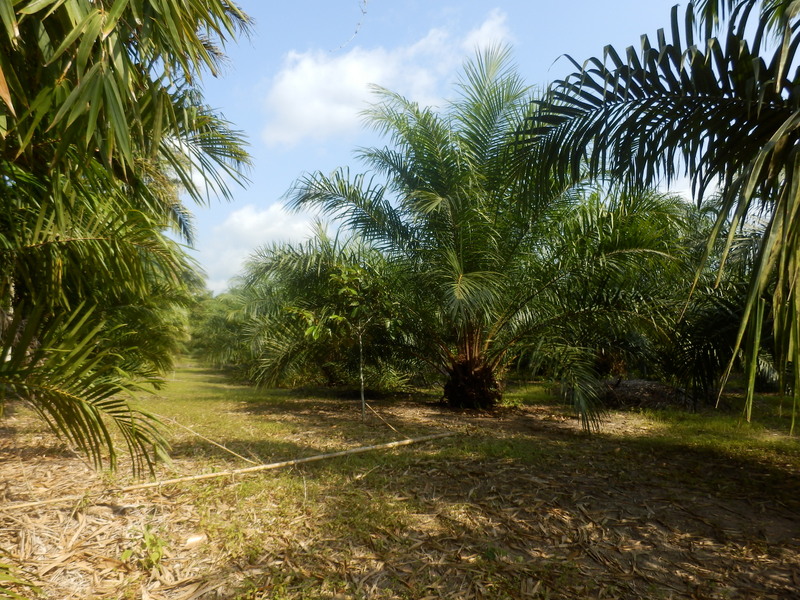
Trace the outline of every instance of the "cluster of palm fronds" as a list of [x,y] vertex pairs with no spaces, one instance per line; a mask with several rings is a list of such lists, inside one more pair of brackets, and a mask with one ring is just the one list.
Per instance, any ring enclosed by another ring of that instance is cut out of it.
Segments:
[[595,421],[600,356],[614,354],[626,369],[647,368],[662,373],[667,363],[660,362],[696,271],[698,230],[712,227],[705,215],[677,197],[653,192],[626,193],[559,182],[528,171],[527,154],[515,143],[519,125],[534,114],[533,91],[522,83],[504,49],[491,49],[466,66],[459,97],[440,114],[383,89],[376,90],[379,100],[365,115],[370,124],[390,138],[389,147],[362,149],[361,156],[376,173],[352,175],[345,168],[328,175],[317,173],[302,178],[289,195],[292,207],[319,207],[353,235],[349,241],[330,240],[322,232],[304,246],[270,246],[252,256],[236,300],[227,320],[215,313],[213,328],[232,334],[226,350],[213,349],[218,363],[243,357],[249,379],[267,384],[322,378],[331,384],[351,379],[364,341],[370,368],[390,373],[431,373],[443,383],[443,396],[453,407],[490,407],[501,397],[502,379],[508,369],[525,367],[560,379],[589,426]]
[[[710,256],[718,238],[726,240],[718,261],[719,283],[725,276],[725,262],[745,228],[757,217],[767,223],[758,242],[733,348],[746,356],[749,385],[748,407],[751,403],[755,376],[763,356],[762,331],[767,328],[773,343],[769,349],[783,388],[800,373],[800,295],[797,288],[800,248],[800,201],[798,145],[800,63],[797,56],[800,3],[795,0],[700,0],[673,9],[670,29],[659,32],[656,41],[643,36],[640,47],[621,53],[607,46],[602,57],[590,59],[571,76],[556,83],[522,131],[531,151],[531,163],[546,162],[561,181],[573,181],[587,177],[606,178],[640,189],[685,174],[689,176],[699,199],[707,189],[719,188],[721,201],[717,220],[707,239],[706,255]],[[794,385],[795,405],[800,394]]]
[[219,0],[180,2],[85,0],[3,2],[0,12],[0,402],[26,400],[61,434],[99,463],[107,456],[113,465],[116,456],[110,422],[117,426],[140,467],[164,444],[154,418],[131,407],[126,393],[142,382],[157,383],[181,341],[186,308],[200,281],[184,251],[164,233],[170,229],[191,238],[191,216],[178,197],[182,191],[201,202],[209,191],[196,182],[204,178],[211,190],[227,195],[226,176],[236,177],[247,159],[240,136],[203,103],[198,88],[201,71],[216,68],[221,56],[218,44],[245,26],[248,19],[233,4]]
[[[374,174],[351,175],[348,170],[304,176],[289,195],[293,207],[314,206],[335,219],[381,260],[392,277],[369,280],[404,307],[398,324],[402,346],[444,379],[444,396],[455,406],[490,406],[500,395],[499,380],[508,367],[522,365],[560,378],[590,423],[596,376],[615,370],[649,374],[681,384],[695,400],[713,398],[723,375],[743,359],[751,392],[758,372],[776,374],[782,389],[798,364],[797,223],[796,159],[797,79],[795,60],[798,2],[718,1],[689,2],[683,21],[676,6],[669,34],[622,54],[607,46],[603,59],[591,59],[572,76],[557,82],[538,99],[509,65],[507,51],[491,50],[469,63],[459,84],[460,96],[441,114],[378,88],[379,101],[364,114],[369,124],[389,138],[390,145],[359,152]],[[269,326],[250,336],[252,356],[275,357],[275,349],[317,340],[323,315],[335,303],[329,289],[292,329]],[[271,248],[248,267],[249,285],[274,290],[275,258],[288,251],[298,260],[309,260],[316,250]],[[688,173],[698,198],[696,208],[648,190]],[[294,346],[295,365],[331,364]],[[285,300],[265,299],[259,306],[286,307]],[[350,349],[328,347],[341,361]],[[281,372],[271,358],[263,358],[271,373]],[[340,340],[333,327],[326,327],[326,337]],[[327,282],[321,270],[306,272]],[[602,187],[587,190],[588,181]]]
[[298,245],[273,245],[262,248],[251,257],[240,284],[227,294],[203,301],[192,335],[192,349],[214,366],[232,368],[240,377],[262,385],[290,384],[353,385],[363,375],[366,386],[374,392],[401,390],[419,366],[406,347],[402,329],[405,311],[391,292],[397,283],[384,256],[379,252],[353,239],[344,241],[320,228],[313,239]]

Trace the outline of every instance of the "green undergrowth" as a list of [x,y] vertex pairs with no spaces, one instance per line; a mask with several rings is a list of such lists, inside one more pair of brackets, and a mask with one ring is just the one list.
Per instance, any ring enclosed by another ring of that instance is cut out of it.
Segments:
[[735,408],[719,409],[709,408],[699,412],[690,412],[673,409],[641,411],[641,415],[651,424],[653,431],[650,437],[656,443],[669,444],[702,451],[717,453],[735,458],[750,458],[800,469],[800,448],[797,435],[788,435],[790,424],[790,415],[779,415],[777,407],[780,399],[773,397],[762,397],[759,405],[761,409],[757,417],[751,422],[745,421],[740,412]]
[[553,405],[555,397],[554,394],[554,384],[551,382],[520,382],[514,381],[506,384],[501,402],[501,406],[512,407],[516,407],[536,405]]

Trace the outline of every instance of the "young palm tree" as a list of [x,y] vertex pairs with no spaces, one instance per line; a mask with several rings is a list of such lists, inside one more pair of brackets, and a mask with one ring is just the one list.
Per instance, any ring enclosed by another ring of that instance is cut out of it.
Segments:
[[444,396],[453,407],[491,407],[501,396],[499,377],[523,348],[543,348],[569,386],[583,415],[590,415],[592,352],[566,333],[565,322],[612,309],[618,313],[624,298],[600,294],[578,298],[569,291],[585,281],[604,281],[641,264],[633,258],[642,254],[663,257],[669,253],[668,228],[648,227],[648,239],[623,236],[614,223],[638,220],[637,211],[598,202],[593,210],[583,209],[582,191],[526,175],[514,142],[519,125],[532,115],[532,92],[510,65],[508,50],[492,49],[481,54],[467,66],[459,87],[460,95],[441,115],[384,89],[376,90],[381,101],[364,114],[369,124],[390,138],[391,147],[362,149],[359,156],[378,173],[372,178],[339,170],[328,176],[318,173],[302,178],[290,194],[293,207],[318,206],[383,252],[402,278],[394,293],[406,312],[405,331],[416,355],[430,363],[445,379]]
[[[531,144],[530,165],[538,171],[542,161],[555,166],[565,182],[591,177],[607,177],[641,187],[652,185],[662,178],[669,182],[684,172],[690,176],[699,199],[707,188],[720,187],[723,199],[719,217],[707,243],[707,254],[732,216],[727,233],[727,249],[748,219],[762,216],[767,222],[747,293],[736,348],[744,346],[754,375],[766,296],[771,293],[776,357],[780,375],[792,371],[795,380],[800,380],[800,296],[796,283],[800,270],[800,186],[800,159],[797,154],[800,93],[797,53],[800,41],[797,2],[782,0],[707,0],[688,3],[683,21],[674,7],[670,33],[660,31],[654,43],[643,36],[641,53],[631,47],[623,54],[607,46],[602,59],[593,57],[568,78],[553,85],[549,95],[524,130]],[[747,403],[752,402],[752,376]],[[795,403],[800,399],[795,385]]]
[[328,385],[359,382],[374,389],[386,389],[399,382],[398,369],[408,365],[409,357],[403,355],[403,342],[399,335],[402,309],[393,299],[392,291],[394,280],[390,265],[381,253],[358,240],[329,236],[321,227],[312,239],[302,244],[279,244],[263,247],[253,254],[246,265],[242,286],[238,290],[239,310],[232,315],[239,323],[237,338],[246,340],[252,352],[248,375],[256,384],[271,385],[301,381],[318,381]]

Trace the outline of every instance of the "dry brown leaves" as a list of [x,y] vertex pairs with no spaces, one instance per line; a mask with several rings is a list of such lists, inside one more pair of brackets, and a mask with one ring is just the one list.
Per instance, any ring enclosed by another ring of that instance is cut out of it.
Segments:
[[[87,501],[60,506],[0,512],[0,553],[41,585],[46,598],[140,598],[144,600],[184,600],[226,598],[504,599],[508,598],[800,598],[800,526],[796,473],[786,473],[783,484],[770,474],[740,472],[719,457],[653,451],[638,457],[636,447],[614,448],[606,439],[581,437],[572,424],[533,410],[507,414],[501,419],[446,415],[436,408],[401,403],[383,408],[384,418],[406,424],[451,424],[475,436],[537,439],[552,449],[582,444],[591,458],[583,461],[565,450],[563,461],[460,458],[445,461],[418,451],[419,458],[394,467],[390,461],[352,477],[347,494],[408,508],[398,526],[366,523],[359,531],[332,527],[344,506],[335,490],[315,507],[294,507],[278,528],[272,515],[282,507],[267,505],[243,517],[248,529],[242,535],[260,539],[258,556],[230,556],[221,544],[199,528],[202,509],[190,490],[175,488],[150,490],[117,497],[99,494],[109,483],[45,434],[27,431],[31,424],[9,420],[0,445],[0,499],[5,503],[84,493]],[[176,466],[182,475],[201,467],[188,460]],[[218,512],[236,511],[238,506],[219,506]],[[699,472],[699,478],[681,476]]]

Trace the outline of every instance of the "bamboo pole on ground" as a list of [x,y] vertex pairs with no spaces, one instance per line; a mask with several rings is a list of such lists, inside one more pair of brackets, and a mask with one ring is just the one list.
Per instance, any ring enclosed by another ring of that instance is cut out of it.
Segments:
[[[414,438],[410,438],[398,441],[356,448],[330,453],[317,455],[296,459],[219,472],[194,475],[109,489],[93,495],[100,497],[107,494],[120,493],[149,489],[186,482],[198,481],[276,469],[371,451],[398,447],[455,436],[457,432],[446,432]],[[93,494],[81,494],[39,501],[24,502],[0,506],[0,512],[5,512],[20,509],[84,500]]]

